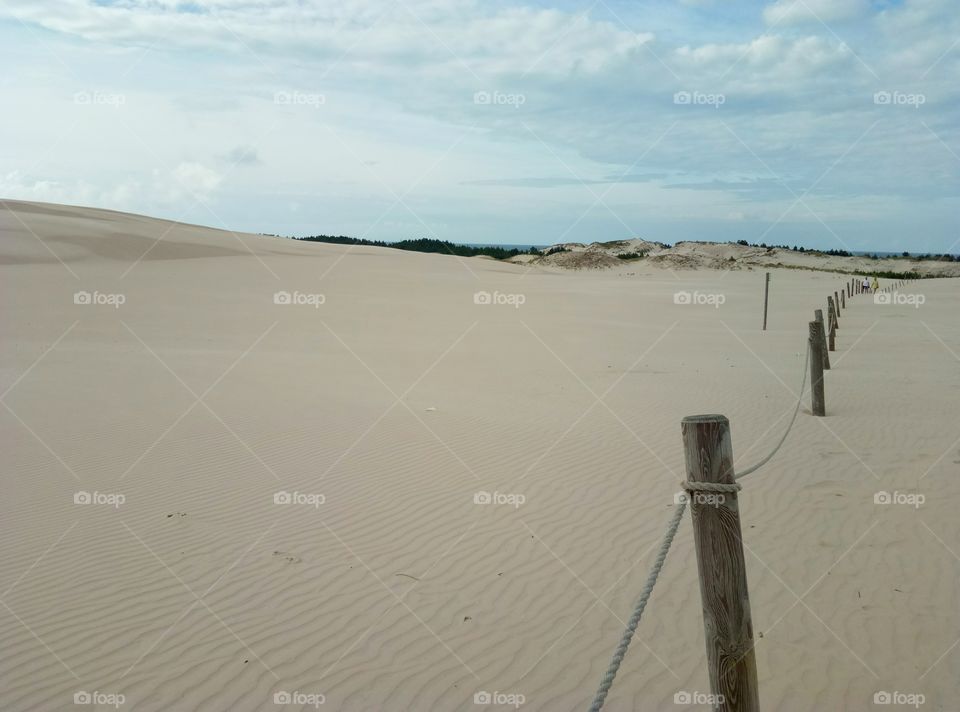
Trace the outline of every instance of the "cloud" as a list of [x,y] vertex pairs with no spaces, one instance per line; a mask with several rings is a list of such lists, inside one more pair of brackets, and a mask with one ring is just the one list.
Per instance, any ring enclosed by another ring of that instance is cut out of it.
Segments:
[[219,157],[221,161],[231,167],[238,166],[253,166],[262,164],[257,151],[256,147],[249,145],[239,145]]
[[212,169],[206,167],[201,164],[193,162],[181,162],[173,172],[173,176],[179,185],[187,191],[200,197],[204,197],[217,189],[222,181],[222,176]]
[[785,26],[810,22],[821,23],[841,22],[864,17],[870,10],[869,0],[778,0],[765,8],[763,12],[763,18],[768,24]]

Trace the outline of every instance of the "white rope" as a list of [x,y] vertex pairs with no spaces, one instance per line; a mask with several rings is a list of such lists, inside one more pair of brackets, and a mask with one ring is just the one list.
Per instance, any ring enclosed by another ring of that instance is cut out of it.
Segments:
[[734,479],[739,479],[756,471],[772,459],[779,450],[786,440],[796,420],[801,405],[804,392],[806,386],[811,347],[808,341],[801,385],[797,403],[791,420],[780,441],[769,455],[756,464],[736,474]]
[[[632,613],[590,707],[588,712],[600,712],[629,646],[657,580],[688,503],[685,498],[678,505],[667,527],[655,560]],[[757,464],[735,475],[733,479],[739,479],[758,470],[773,458],[785,441],[797,418],[806,384],[807,372],[811,350],[808,342],[806,361],[804,365],[803,379],[797,404],[792,419],[783,436],[772,452]],[[680,485],[688,492],[702,491],[715,492],[735,492],[741,489],[741,485],[735,482],[730,484],[699,482],[684,482]]]

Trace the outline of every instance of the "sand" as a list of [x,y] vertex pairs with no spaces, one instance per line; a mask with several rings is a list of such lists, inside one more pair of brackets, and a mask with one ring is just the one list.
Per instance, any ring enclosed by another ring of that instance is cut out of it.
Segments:
[[[0,210],[0,288],[3,296],[0,431],[3,439],[2,554],[0,558],[0,709],[73,710],[76,693],[129,710],[480,710],[481,692],[525,710],[583,710],[589,703],[643,582],[684,473],[679,423],[684,415],[717,412],[729,416],[737,463],[750,466],[776,443],[797,399],[808,320],[843,279],[827,273],[773,269],[769,331],[760,331],[763,271],[671,271],[633,262],[613,270],[558,273],[486,260],[316,244],[212,230],[106,211],[8,201]],[[811,417],[808,397],[781,453],[746,480],[740,497],[762,706],[768,710],[872,710],[876,693],[923,695],[923,710],[960,710],[960,476],[960,281],[940,279],[911,284],[904,293],[925,296],[924,305],[879,305],[861,295],[842,313],[833,370],[827,374],[827,418]],[[608,702],[607,710],[708,709],[674,701],[710,692],[690,521],[684,522]],[[723,296],[723,305],[673,303],[681,292]],[[879,491],[897,492],[901,503],[875,504]]]

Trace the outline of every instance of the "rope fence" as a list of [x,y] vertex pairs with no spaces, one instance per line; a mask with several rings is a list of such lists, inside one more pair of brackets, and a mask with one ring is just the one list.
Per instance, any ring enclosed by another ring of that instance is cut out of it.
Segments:
[[[687,457],[688,479],[680,484],[688,496],[682,498],[668,523],[655,558],[636,603],[594,697],[588,712],[600,712],[634,636],[684,515],[688,503],[697,492],[725,494],[735,497],[742,488],[738,480],[759,470],[775,456],[786,441],[797,420],[809,375],[811,388],[811,411],[814,416],[825,416],[823,370],[829,369],[828,350],[834,350],[840,309],[846,308],[846,297],[864,293],[888,292],[906,284],[908,280],[899,280],[883,289],[867,289],[856,277],[845,284],[842,292],[835,292],[828,297],[828,324],[824,324],[821,310],[816,310],[818,318],[811,322],[800,388],[792,417],[780,440],[768,455],[752,466],[731,475],[733,470],[728,421],[722,416],[696,416],[684,419],[684,437]],[[733,511],[735,547],[739,554],[725,582],[727,594],[721,600],[746,602],[741,611],[708,611],[704,570],[712,571],[719,562],[710,560],[710,539],[730,535],[730,522],[725,523],[725,531],[711,530],[711,522],[702,522],[693,517],[707,634],[715,630],[746,631],[728,647],[734,649],[746,648],[747,652],[737,657],[732,666],[729,659],[722,660],[724,646],[710,644],[731,641],[707,640],[712,693],[717,694],[723,686],[718,670],[741,677],[729,684],[729,689],[741,695],[737,705],[728,707],[722,702],[723,709],[735,709],[753,712],[759,708],[750,616],[739,524],[739,514],[737,509]],[[736,625],[712,626],[707,619],[710,614],[725,620],[735,619]],[[698,481],[701,474],[731,481],[725,482]],[[764,300],[764,330],[766,326],[767,297],[769,284],[768,272]],[[728,546],[727,554],[735,553],[733,546]],[[714,471],[703,473],[696,471],[704,468]]]

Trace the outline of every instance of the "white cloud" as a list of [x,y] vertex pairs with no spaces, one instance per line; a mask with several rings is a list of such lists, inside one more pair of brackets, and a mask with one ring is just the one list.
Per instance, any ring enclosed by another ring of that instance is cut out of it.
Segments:
[[222,176],[212,169],[206,167],[199,163],[191,162],[181,162],[173,172],[173,176],[179,184],[187,191],[200,197],[204,197],[217,189],[222,181]]
[[778,0],[764,9],[763,16],[768,24],[787,25],[811,22],[820,23],[841,22],[863,17],[870,11],[868,0]]

